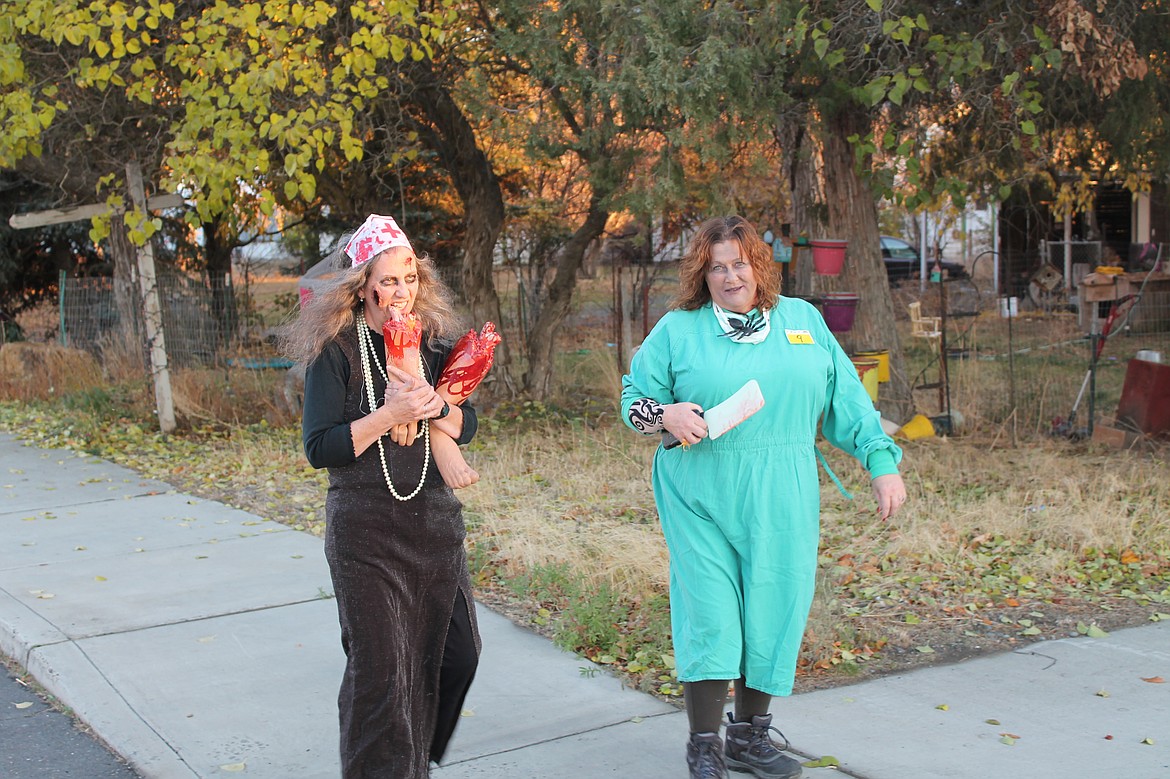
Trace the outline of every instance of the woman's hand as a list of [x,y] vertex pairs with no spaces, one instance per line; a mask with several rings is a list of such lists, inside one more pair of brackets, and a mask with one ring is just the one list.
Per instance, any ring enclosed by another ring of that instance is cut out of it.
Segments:
[[402,446],[411,446],[418,436],[418,421],[436,416],[442,410],[444,401],[429,384],[417,377],[412,376],[392,366],[387,366],[389,381],[386,388],[384,405],[381,410],[392,418],[388,432],[391,440]]
[[418,436],[419,425],[415,422],[411,422],[392,426],[388,433],[391,440],[398,445],[408,447],[412,445]]
[[879,518],[884,521],[894,516],[900,509],[907,499],[907,494],[902,477],[898,474],[888,474],[873,478],[871,482],[873,493],[878,504]]
[[700,415],[702,408],[694,403],[684,402],[663,406],[663,427],[674,436],[685,446],[696,444],[707,436],[707,425],[705,421]]

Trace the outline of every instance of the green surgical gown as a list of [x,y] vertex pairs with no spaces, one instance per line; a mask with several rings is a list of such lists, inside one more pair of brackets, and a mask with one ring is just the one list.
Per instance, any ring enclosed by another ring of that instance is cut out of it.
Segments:
[[802,638],[814,591],[819,535],[820,492],[816,443],[818,427],[829,442],[866,464],[871,452],[886,449],[893,457],[878,458],[897,463],[903,453],[881,429],[880,419],[853,366],[811,303],[781,296],[772,310],[770,335],[760,344],[736,343],[723,335],[709,303],[694,311],[673,310],[664,316],[640,346],[623,381],[622,416],[628,425],[630,405],[642,397],[661,403],[692,402],[706,409],[727,398],[750,379],[757,379],[766,403],[759,412],[719,438],[669,450],[659,447],[653,461],[652,486],[670,557],[670,595],[677,676],[684,682],[744,678],[749,687],[774,695],[790,695]]

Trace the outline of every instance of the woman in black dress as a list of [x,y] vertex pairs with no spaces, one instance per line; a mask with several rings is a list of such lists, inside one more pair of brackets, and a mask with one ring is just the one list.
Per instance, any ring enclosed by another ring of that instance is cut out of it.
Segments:
[[[449,405],[433,390],[459,328],[448,289],[440,282],[427,256],[419,257],[392,218],[372,215],[339,254],[337,274],[329,287],[312,295],[285,339],[288,355],[306,365],[303,435],[306,456],[314,467],[329,469],[325,548],[336,594],[346,666],[339,696],[341,764],[344,779],[416,779],[428,776],[430,763],[440,761],[457,722],[478,661],[479,639],[465,553],[462,507],[434,465],[429,443],[432,426],[463,445],[475,435],[478,419],[470,404]],[[417,371],[405,372],[387,365],[381,325],[388,317],[414,313],[423,326]]]

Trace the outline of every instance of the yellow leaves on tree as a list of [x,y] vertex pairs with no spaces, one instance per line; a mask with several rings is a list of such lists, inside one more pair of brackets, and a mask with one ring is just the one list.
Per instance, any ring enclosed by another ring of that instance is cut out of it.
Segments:
[[[430,13],[407,0],[374,4],[256,0],[234,3],[180,4],[148,0],[91,3],[78,0],[0,0],[0,117],[6,128],[0,140],[0,166],[10,167],[25,156],[42,154],[42,135],[63,112],[104,104],[103,96],[113,94],[164,118],[166,186],[198,191],[196,202],[203,218],[229,210],[242,188],[253,194],[261,208],[271,207],[276,194],[310,201],[316,196],[316,174],[332,161],[361,159],[366,130],[363,110],[388,89],[393,62],[430,56],[430,45],[451,22],[449,5],[441,3]],[[33,51],[53,51],[63,70],[29,74],[26,69],[49,60],[30,58]],[[69,89],[72,101],[68,106],[55,96],[59,84]],[[101,113],[84,120],[100,127]]]

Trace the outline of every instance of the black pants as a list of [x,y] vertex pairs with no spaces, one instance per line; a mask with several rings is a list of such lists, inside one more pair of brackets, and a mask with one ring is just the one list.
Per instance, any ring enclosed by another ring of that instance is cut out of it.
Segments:
[[440,674],[439,701],[434,735],[429,758],[436,763],[440,762],[461,715],[463,702],[475,675],[478,659],[466,601],[461,590],[457,592],[446,640]]

